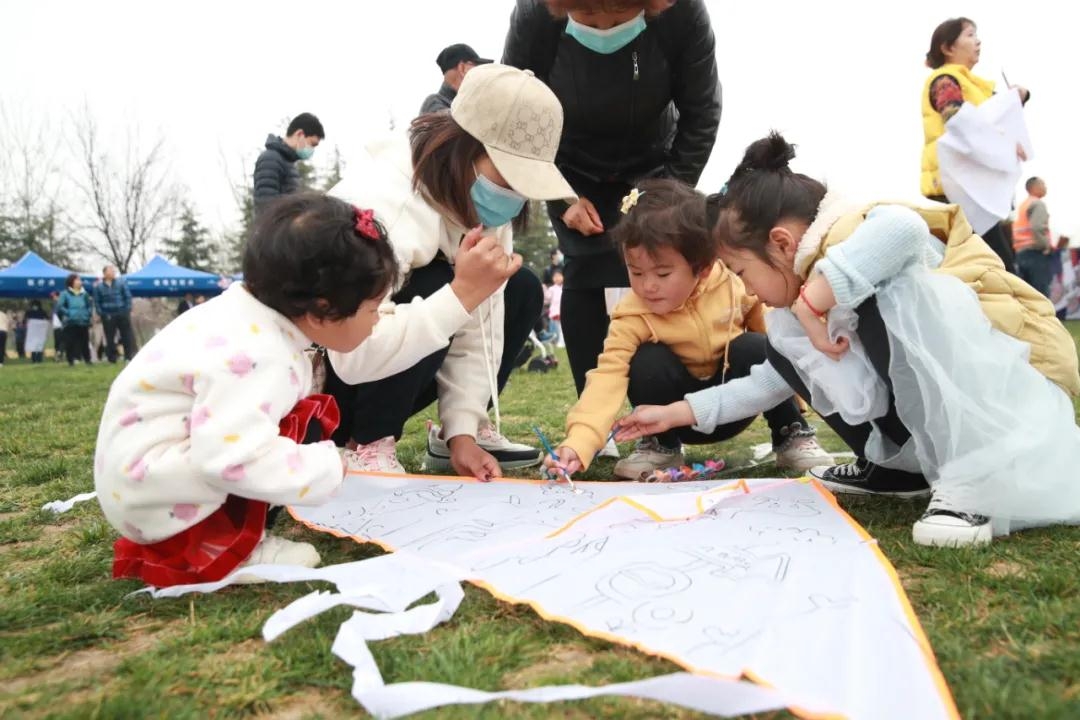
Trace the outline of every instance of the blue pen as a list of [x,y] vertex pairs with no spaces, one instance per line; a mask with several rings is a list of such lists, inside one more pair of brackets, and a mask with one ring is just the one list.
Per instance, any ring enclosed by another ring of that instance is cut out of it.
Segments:
[[[542,431],[538,426],[531,427],[536,435],[537,435],[545,450],[556,463],[560,462],[559,458],[548,440]],[[572,490],[576,492],[576,489],[568,473],[563,467],[556,465],[556,468],[560,471]]]

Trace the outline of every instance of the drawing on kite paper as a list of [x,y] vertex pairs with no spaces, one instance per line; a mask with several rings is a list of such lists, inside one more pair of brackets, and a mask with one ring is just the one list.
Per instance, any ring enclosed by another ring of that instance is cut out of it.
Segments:
[[836,544],[837,540],[834,536],[823,533],[818,530],[810,528],[763,526],[749,526],[747,531],[763,538],[767,537],[799,543],[812,544]]
[[433,545],[442,545],[452,543],[475,543],[487,538],[496,526],[494,522],[478,518],[474,518],[450,525],[408,541],[402,544],[400,548],[407,548],[418,551]]
[[615,605],[628,613],[609,616],[605,622],[610,631],[631,628],[661,630],[693,620],[695,597],[689,592],[695,584],[695,579],[728,581],[737,585],[746,582],[782,583],[787,576],[791,556],[785,553],[773,553],[760,556],[748,549],[732,547],[700,546],[677,551],[690,559],[675,566],[649,561],[631,563],[607,574],[595,584],[596,594],[577,605],[574,609],[589,610]]
[[512,565],[521,566],[551,560],[572,559],[579,565],[597,558],[602,553],[610,538],[608,536],[596,537],[581,533],[544,550],[540,554],[517,555],[495,559],[487,564],[480,563],[472,565],[474,570],[487,570],[502,566]]
[[740,629],[730,625],[717,625],[704,627],[702,631],[705,641],[690,648],[687,655],[704,654],[711,656],[723,656],[747,644],[768,632],[777,633],[783,631],[787,628],[798,629],[806,627],[807,617],[821,613],[834,611],[846,615],[850,608],[859,602],[855,597],[846,597],[835,599],[821,593],[814,593],[807,596],[808,604],[801,610],[782,617],[771,617],[764,623],[752,628]]
[[809,517],[821,515],[822,511],[816,505],[815,500],[806,498],[788,499],[779,498],[768,495],[755,495],[737,496],[733,501],[714,506],[707,512],[716,513],[731,512],[729,517],[733,518],[741,514],[752,513],[768,514],[785,517]]
[[[365,505],[347,511],[347,515],[355,515],[358,519],[353,534],[366,539],[388,536],[427,521],[422,513],[410,513],[408,518],[402,518],[399,513],[416,510],[420,508],[434,506],[437,515],[457,502],[456,494],[462,489],[463,484],[447,484],[439,483],[412,489],[401,489],[392,491],[388,496],[384,496],[369,507]],[[390,522],[384,522],[386,515],[391,515]],[[395,524],[393,520],[403,520]]]

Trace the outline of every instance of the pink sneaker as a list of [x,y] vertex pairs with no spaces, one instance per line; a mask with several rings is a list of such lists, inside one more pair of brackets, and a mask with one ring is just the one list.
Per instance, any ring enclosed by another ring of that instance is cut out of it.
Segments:
[[348,473],[358,473],[377,472],[399,474],[406,474],[405,470],[398,460],[396,454],[396,443],[393,436],[387,436],[376,441],[358,446],[353,450],[345,450],[344,455],[346,460]]

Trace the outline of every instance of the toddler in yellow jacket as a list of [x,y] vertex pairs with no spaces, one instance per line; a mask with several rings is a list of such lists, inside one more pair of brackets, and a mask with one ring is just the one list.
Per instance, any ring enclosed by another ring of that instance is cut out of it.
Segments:
[[[629,269],[631,290],[613,311],[604,349],[594,370],[589,372],[584,392],[567,417],[567,436],[557,450],[558,465],[570,474],[587,468],[603,445],[626,397],[633,404],[667,404],[689,394],[748,374],[753,366],[765,360],[764,305],[746,291],[741,280],[718,261],[709,215],[709,203],[703,194],[676,180],[647,180],[623,199],[624,217],[611,233]],[[730,439],[752,423],[752,417],[714,428],[708,435],[684,427],[639,440],[633,453],[616,464],[615,476],[635,481],[657,469],[683,465],[682,443],[703,444]],[[764,413],[771,430],[779,468],[804,471],[832,460],[816,442],[814,430],[804,421],[793,399],[788,399]],[[557,462],[548,456],[546,464],[553,467]]]

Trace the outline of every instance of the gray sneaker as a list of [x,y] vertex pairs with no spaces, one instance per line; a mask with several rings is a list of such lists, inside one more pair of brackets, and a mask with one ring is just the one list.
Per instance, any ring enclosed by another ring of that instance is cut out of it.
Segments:
[[634,450],[630,455],[616,463],[614,473],[617,478],[638,481],[659,469],[684,465],[684,458],[681,446],[673,449],[663,447],[655,437],[647,436],[638,440]]

